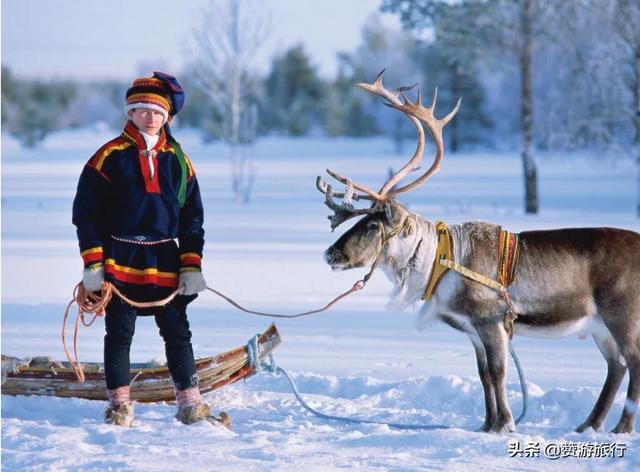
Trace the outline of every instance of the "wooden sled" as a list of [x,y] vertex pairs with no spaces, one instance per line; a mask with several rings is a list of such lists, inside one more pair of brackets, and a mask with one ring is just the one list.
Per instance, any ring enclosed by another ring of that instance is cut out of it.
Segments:
[[[107,400],[103,365],[99,363],[83,363],[86,380],[82,383],[78,382],[75,373],[68,363],[52,361],[47,358],[24,360],[2,355],[2,394],[15,395],[38,395],[64,397],[75,397],[94,400]],[[255,368],[250,366],[247,347],[242,346],[215,356],[196,359],[196,367],[199,377],[199,390],[204,393],[214,390],[254,374]],[[131,396],[134,401],[143,402],[174,401],[173,385],[167,366],[151,366],[144,364],[131,364]],[[272,324],[258,339],[260,360],[266,357],[282,342],[276,325]]]

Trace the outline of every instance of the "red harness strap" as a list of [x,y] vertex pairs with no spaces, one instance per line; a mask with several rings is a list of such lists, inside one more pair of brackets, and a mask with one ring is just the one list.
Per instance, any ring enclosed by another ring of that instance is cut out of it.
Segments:
[[[504,287],[508,287],[515,281],[520,253],[520,238],[519,234],[501,230],[499,240],[498,271],[498,280]],[[508,334],[510,339],[514,336],[514,325],[517,315],[512,308],[512,303],[508,291],[504,290],[501,295],[507,305],[507,310],[504,317],[504,326]]]
[[517,271],[520,252],[520,238],[519,234],[503,230],[501,230],[499,240],[498,273],[498,281],[507,288],[515,279]]

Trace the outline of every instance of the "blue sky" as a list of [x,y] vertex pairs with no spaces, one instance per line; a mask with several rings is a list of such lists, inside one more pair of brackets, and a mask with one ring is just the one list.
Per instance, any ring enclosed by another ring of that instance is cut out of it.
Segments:
[[[2,0],[2,63],[18,75],[66,78],[85,78],[104,77],[125,79],[153,68],[179,72],[186,62],[188,53],[185,44],[197,22],[199,5],[208,0],[155,0],[151,2],[130,0]],[[264,7],[270,9],[274,22],[273,32],[256,60],[256,68],[264,71],[275,53],[299,42],[303,43],[321,74],[326,77],[332,76],[336,69],[335,52],[354,49],[359,42],[361,28],[366,19],[377,10],[381,0],[263,0]],[[397,28],[397,18],[384,14],[386,24]]]

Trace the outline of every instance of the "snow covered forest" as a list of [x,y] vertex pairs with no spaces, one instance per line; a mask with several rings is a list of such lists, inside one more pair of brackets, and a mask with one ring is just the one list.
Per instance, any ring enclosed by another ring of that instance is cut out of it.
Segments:
[[[301,43],[274,55],[267,75],[260,75],[252,66],[252,60],[272,28],[268,16],[245,1],[207,3],[190,39],[190,65],[179,74],[190,91],[188,106],[175,125],[199,129],[205,141],[222,140],[229,144],[237,191],[235,199],[240,202],[248,199],[251,163],[245,157],[254,141],[264,135],[390,136],[398,153],[412,131],[408,122],[390,110],[378,111],[376,101],[351,86],[357,82],[370,80],[385,67],[388,81],[398,87],[417,81],[426,94],[438,86],[440,106],[449,110],[460,96],[465,103],[446,136],[449,152],[479,147],[502,150],[519,149],[522,157],[526,212],[537,213],[539,202],[535,151],[575,151],[587,149],[636,160],[640,175],[640,6],[633,0],[582,0],[575,2],[520,0],[471,0],[452,2],[437,0],[382,0],[380,11],[400,16],[403,31],[389,31],[375,14],[363,27],[361,43],[355,50],[338,52],[339,72],[335,78],[322,78]],[[121,120],[120,101],[127,82],[29,79],[14,76],[9,68],[2,68],[2,127],[30,148],[54,130],[103,124],[117,128]],[[640,216],[640,195],[635,210]]]
[[[442,109],[451,108],[459,96],[465,101],[456,123],[447,136],[450,152],[475,144],[501,148],[512,148],[520,143],[523,84],[522,65],[524,50],[530,54],[530,89],[534,145],[541,149],[627,148],[639,139],[637,122],[639,73],[638,4],[632,0],[580,0],[575,2],[518,0],[423,1],[385,0],[381,2],[382,12],[399,15],[405,28],[402,32],[386,30],[378,15],[373,15],[362,30],[361,44],[356,49],[339,52],[339,74],[332,78],[319,77],[313,60],[300,44],[274,55],[268,74],[259,76],[250,66],[251,55],[206,57],[205,50],[211,40],[205,29],[220,31],[229,19],[206,10],[201,24],[193,30],[192,66],[183,71],[172,71],[190,91],[188,105],[175,125],[200,129],[208,139],[223,139],[228,129],[221,125],[231,106],[227,102],[211,98],[213,84],[200,79],[210,68],[220,68],[233,59],[242,70],[242,122],[248,121],[252,108],[257,107],[256,135],[299,135],[358,136],[386,134],[400,141],[412,132],[410,125],[390,111],[380,113],[375,100],[351,86],[356,82],[370,80],[383,68],[388,69],[387,80],[397,86],[418,82],[427,96],[436,84]],[[51,131],[68,127],[86,127],[102,121],[118,129],[121,122],[121,98],[129,82],[29,79],[18,77],[5,68],[2,74],[2,126],[27,145],[36,145]],[[268,33],[257,26],[237,32],[240,47],[260,47],[258,43]],[[237,21],[242,23],[259,15],[240,4]]]

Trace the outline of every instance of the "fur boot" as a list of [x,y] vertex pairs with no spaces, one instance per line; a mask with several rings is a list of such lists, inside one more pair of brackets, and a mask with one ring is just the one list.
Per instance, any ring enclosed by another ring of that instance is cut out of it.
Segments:
[[130,386],[124,386],[111,390],[107,390],[107,394],[109,399],[109,403],[105,410],[105,422],[112,425],[120,426],[131,427],[134,419],[134,413],[133,404],[130,399]]
[[191,424],[202,420],[206,420],[219,423],[227,428],[231,429],[231,419],[227,413],[221,412],[218,418],[211,411],[210,406],[203,401],[197,386],[182,390],[176,390],[177,412],[175,417],[184,424]]

